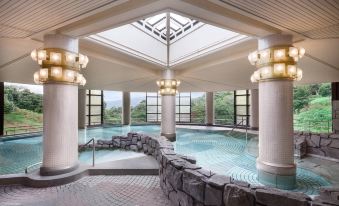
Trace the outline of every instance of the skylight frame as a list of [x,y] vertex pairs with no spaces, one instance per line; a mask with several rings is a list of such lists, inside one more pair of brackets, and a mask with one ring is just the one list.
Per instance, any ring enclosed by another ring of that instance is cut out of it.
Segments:
[[[167,37],[166,30],[167,32],[166,23],[167,19],[166,12],[164,12],[152,17],[144,18],[146,19],[139,20],[133,23],[132,24],[153,37],[161,41],[162,43],[167,44]],[[180,15],[172,12],[170,12],[170,29],[169,42],[172,43],[178,39],[192,32],[196,29],[203,24],[202,22],[186,17]],[[161,17],[155,21],[151,21],[157,16]],[[162,25],[160,29],[159,25]]]

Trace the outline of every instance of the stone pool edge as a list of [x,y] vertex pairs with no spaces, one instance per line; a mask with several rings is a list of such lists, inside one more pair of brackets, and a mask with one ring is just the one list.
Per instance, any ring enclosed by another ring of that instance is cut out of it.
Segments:
[[265,186],[255,186],[243,181],[238,181],[228,176],[216,174],[201,167],[196,165],[196,160],[192,157],[176,154],[172,143],[162,136],[158,137],[142,134],[130,132],[127,136],[115,136],[110,140],[97,140],[97,147],[102,148],[120,148],[130,150],[137,152],[143,152],[154,157],[159,162],[159,168],[160,186],[167,197],[175,205],[197,205],[202,206],[215,205],[219,205],[223,206],[228,205],[272,205],[276,206],[283,205],[305,206],[312,205],[339,205],[339,188],[331,187],[321,187],[319,195],[312,198],[304,193],[286,191]]

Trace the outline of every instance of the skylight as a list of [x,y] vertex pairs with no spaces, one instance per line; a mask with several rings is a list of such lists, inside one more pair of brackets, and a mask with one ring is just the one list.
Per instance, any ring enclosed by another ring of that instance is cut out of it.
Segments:
[[[182,37],[197,28],[203,25],[203,23],[174,13],[170,13],[169,16],[170,17],[169,24],[169,40],[174,41],[179,38]],[[162,41],[167,42],[167,13],[162,13],[157,15],[137,21],[133,25],[144,30],[146,32],[161,40]]]
[[250,37],[225,29],[211,25],[171,12],[165,12],[149,17],[115,28],[89,36],[88,38],[100,44],[111,47],[113,49],[124,53],[164,67],[172,67],[181,63],[193,60],[200,57],[217,51],[246,40]]

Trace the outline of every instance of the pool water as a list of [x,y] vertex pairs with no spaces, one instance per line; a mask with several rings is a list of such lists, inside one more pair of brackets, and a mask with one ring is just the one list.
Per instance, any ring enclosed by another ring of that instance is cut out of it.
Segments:
[[[181,154],[194,156],[197,160],[197,164],[208,170],[221,174],[228,175],[238,180],[246,181],[252,184],[261,185],[257,180],[256,167],[256,158],[246,153],[246,141],[243,133],[232,133],[232,136],[224,132],[216,131],[185,129],[179,128],[177,131],[177,140],[174,144],[176,152]],[[26,166],[42,161],[42,136],[0,142],[0,174],[18,173],[23,172]],[[79,143],[84,143],[93,137],[97,139],[110,139],[114,135],[125,135],[131,131],[157,135],[160,133],[160,127],[156,125],[148,126],[104,127],[79,130]],[[319,186],[326,186],[331,184],[324,178],[310,171],[298,167],[297,172],[297,187],[295,191],[303,192],[310,195],[317,194]],[[102,163],[106,161],[110,161],[136,157],[141,154],[128,151],[115,150],[113,151],[102,150],[96,152],[96,163]],[[85,151],[78,156],[81,162],[90,164],[92,160],[92,155],[91,151]]]

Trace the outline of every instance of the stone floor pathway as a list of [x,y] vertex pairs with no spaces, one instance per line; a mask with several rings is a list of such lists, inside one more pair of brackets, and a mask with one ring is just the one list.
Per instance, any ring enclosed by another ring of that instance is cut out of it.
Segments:
[[170,202],[165,196],[160,188],[158,176],[88,176],[72,183],[60,186],[44,188],[34,188],[18,185],[0,186],[0,206],[15,206],[19,205],[32,206],[69,206],[93,206],[111,206],[121,206],[171,206]]

